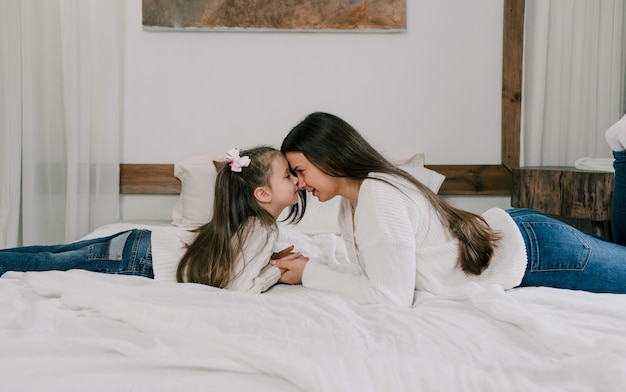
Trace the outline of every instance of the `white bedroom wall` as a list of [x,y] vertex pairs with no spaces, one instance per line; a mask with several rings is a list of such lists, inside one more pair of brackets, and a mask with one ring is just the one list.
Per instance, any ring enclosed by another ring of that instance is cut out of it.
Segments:
[[[500,158],[503,1],[499,0],[407,0],[407,31],[400,33],[180,32],[143,31],[141,23],[141,0],[126,1],[124,124],[121,156],[124,163],[170,163],[195,154],[220,154],[233,146],[246,147],[261,144],[279,146],[283,136],[309,112],[321,110],[339,115],[356,127],[376,147],[393,160],[406,158],[416,152],[424,152],[428,164],[499,164]],[[122,219],[168,219],[175,197],[122,196]],[[454,205],[480,212],[492,206],[509,207],[510,197],[455,197],[448,198]]]

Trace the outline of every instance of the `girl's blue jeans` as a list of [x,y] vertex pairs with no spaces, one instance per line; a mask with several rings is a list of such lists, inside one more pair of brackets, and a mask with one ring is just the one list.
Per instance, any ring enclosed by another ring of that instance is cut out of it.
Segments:
[[78,269],[111,274],[136,275],[153,278],[151,246],[151,232],[147,230],[132,230],[115,234],[108,237],[86,240],[63,245],[43,246],[30,246],[0,250],[0,275],[8,271],[44,271],[55,270],[66,271],[72,269]]

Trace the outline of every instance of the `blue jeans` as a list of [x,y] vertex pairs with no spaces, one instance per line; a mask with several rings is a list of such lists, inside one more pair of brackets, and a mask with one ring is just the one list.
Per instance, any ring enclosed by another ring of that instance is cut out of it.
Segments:
[[609,242],[578,230],[562,222],[532,210],[524,209],[513,209],[507,211],[517,224],[525,241],[528,258],[527,268],[520,286],[545,286],[564,289],[583,290],[593,292],[626,294],[626,247],[615,243]]
[[66,271],[72,269],[78,269],[111,274],[136,275],[153,278],[151,246],[151,232],[147,230],[130,230],[107,237],[87,240],[62,245],[44,246],[30,246],[0,250],[0,275],[8,271],[44,271],[55,270]]
[[626,151],[613,152],[615,160],[614,163],[615,172],[614,181],[614,186],[611,215],[611,221],[613,238],[616,243],[626,246]]

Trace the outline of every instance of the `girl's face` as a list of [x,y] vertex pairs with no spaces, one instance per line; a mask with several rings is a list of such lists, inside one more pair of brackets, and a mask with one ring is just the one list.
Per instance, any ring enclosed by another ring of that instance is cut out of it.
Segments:
[[322,202],[327,201],[340,194],[341,181],[337,178],[328,175],[323,172],[308,160],[303,153],[297,152],[287,152],[286,157],[291,167],[297,176],[298,184],[299,189],[305,189]]
[[269,179],[269,185],[267,190],[269,194],[269,207],[268,211],[277,218],[280,213],[287,207],[298,203],[298,179],[292,175],[289,169],[289,165],[285,157],[281,154],[277,154],[272,162],[271,175]]

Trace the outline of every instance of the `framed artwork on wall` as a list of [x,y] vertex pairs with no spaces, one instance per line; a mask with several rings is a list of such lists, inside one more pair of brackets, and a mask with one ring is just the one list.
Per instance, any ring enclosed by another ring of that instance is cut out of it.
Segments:
[[287,31],[376,32],[397,32],[406,30],[406,0],[142,0],[142,23],[145,30],[235,31]]

